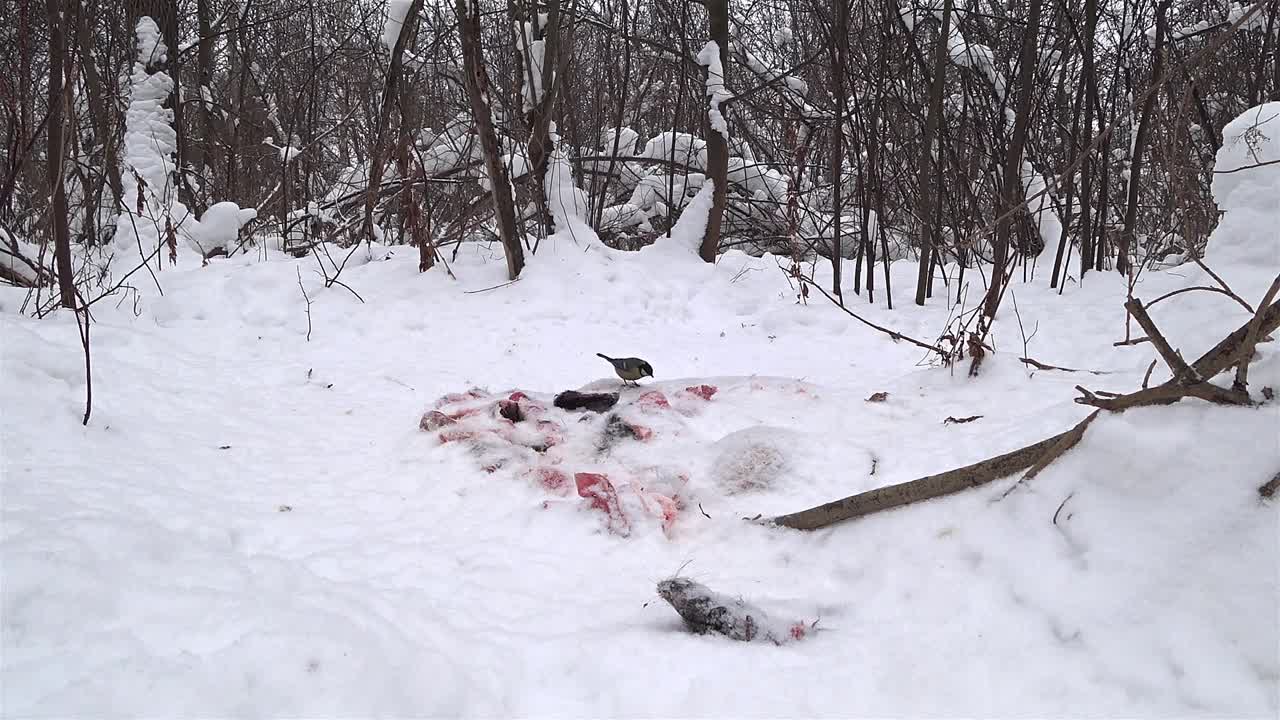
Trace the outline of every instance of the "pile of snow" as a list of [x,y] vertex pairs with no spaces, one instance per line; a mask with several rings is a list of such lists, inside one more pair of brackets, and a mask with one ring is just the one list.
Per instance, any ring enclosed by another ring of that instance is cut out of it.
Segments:
[[721,491],[729,495],[767,489],[775,489],[780,481],[784,481],[791,468],[789,457],[790,449],[795,447],[797,439],[794,433],[784,428],[758,426],[732,433],[715,444],[717,455],[712,468],[712,480]]
[[1275,266],[1280,259],[1280,210],[1277,199],[1280,195],[1280,102],[1271,102],[1247,110],[1223,128],[1223,145],[1216,154],[1212,191],[1219,210],[1223,213],[1221,221],[1209,240],[1206,253],[1207,258],[1215,262],[1246,265]]
[[235,202],[225,201],[210,206],[198,220],[189,218],[183,223],[184,233],[191,244],[203,257],[216,248],[231,250],[238,242],[240,230],[245,224],[257,217],[256,208],[240,208]]

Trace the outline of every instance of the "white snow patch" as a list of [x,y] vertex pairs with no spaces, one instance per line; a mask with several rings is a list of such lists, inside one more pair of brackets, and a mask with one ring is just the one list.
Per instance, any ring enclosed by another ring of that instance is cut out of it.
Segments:
[[1277,211],[1280,194],[1280,102],[1270,102],[1247,110],[1228,124],[1223,131],[1223,145],[1216,154],[1212,190],[1218,207],[1224,214],[1207,247],[1207,256],[1215,262],[1249,264],[1274,267],[1280,257],[1280,215]]

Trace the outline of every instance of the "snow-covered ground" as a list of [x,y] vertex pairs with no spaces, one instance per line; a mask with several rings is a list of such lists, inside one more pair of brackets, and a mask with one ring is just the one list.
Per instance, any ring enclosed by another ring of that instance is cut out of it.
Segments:
[[[1006,301],[983,376],[918,364],[924,353],[859,325],[820,298],[800,306],[777,262],[729,252],[713,268],[669,244],[628,255],[557,239],[537,254],[518,283],[481,292],[504,281],[500,250],[471,246],[453,266],[456,282],[439,270],[420,275],[412,248],[360,250],[341,278],[368,301],[323,285],[312,260],[242,257],[161,272],[164,294],[96,306],[93,421],[82,428],[83,376],[74,318],[34,320],[18,315],[15,291],[0,293],[3,527],[0,531],[3,713],[23,717],[400,716],[1274,716],[1278,710],[1276,508],[1260,502],[1255,489],[1280,469],[1277,408],[1223,409],[1196,401],[1099,417],[1077,449],[1001,501],[1012,480],[808,534],[743,522],[974,461],[1061,431],[1086,414],[1072,388],[1136,390],[1154,353],[1149,345],[1113,347],[1124,335],[1123,280],[1092,273],[1057,296],[1040,276]],[[715,396],[653,420],[654,437],[601,453],[566,449],[558,459],[567,470],[621,472],[648,464],[687,475],[689,505],[669,528],[637,512],[624,538],[587,499],[551,492],[511,465],[487,473],[465,442],[444,443],[417,425],[439,397],[473,387],[535,395],[619,383],[595,353],[646,357],[674,407],[690,385],[716,385]],[[654,585],[678,572],[787,620],[818,621],[817,632],[780,646],[687,634]],[[1249,316],[1221,294],[1190,293],[1160,303],[1152,312],[1175,345],[1194,358]],[[894,265],[900,309],[870,306],[846,291],[859,313],[931,342],[951,311],[939,300],[920,310],[905,298],[915,267]],[[1144,275],[1135,293],[1146,299],[1210,279],[1192,265]],[[1240,265],[1216,268],[1252,303],[1261,297],[1273,268]],[[765,469],[755,487],[735,487],[724,471],[763,447]],[[1280,348],[1265,344],[1250,385],[1280,385]],[[1026,370],[1019,315],[1030,357],[1108,375]],[[313,303],[310,342],[297,268]]]

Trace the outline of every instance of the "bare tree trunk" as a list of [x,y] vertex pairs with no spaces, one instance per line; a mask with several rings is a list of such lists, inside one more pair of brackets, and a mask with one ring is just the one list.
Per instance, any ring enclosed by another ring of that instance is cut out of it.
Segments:
[[[111,105],[105,99],[106,91],[93,52],[93,40],[87,13],[82,3],[77,3],[76,32],[81,64],[85,79],[86,100],[94,130],[95,140],[102,149],[102,166],[101,171],[105,184],[111,187],[114,203],[118,203],[123,193],[117,158],[118,144],[112,130]],[[101,186],[91,195],[94,206],[101,202]]]
[[66,104],[64,96],[64,70],[66,66],[67,46],[65,23],[61,0],[47,0],[49,47],[49,69],[47,150],[48,166],[47,173],[51,203],[50,221],[55,247],[55,258],[61,303],[66,309],[76,310],[76,300],[68,223],[68,206],[64,183],[64,129]]
[[386,154],[383,149],[390,136],[389,127],[391,112],[398,98],[400,80],[403,73],[403,56],[406,47],[412,37],[424,0],[413,0],[391,52],[373,144],[370,151],[368,182],[366,190],[363,236],[367,242],[374,242],[374,213],[380,192]]
[[838,297],[843,297],[841,288],[843,240],[842,235],[842,194],[844,155],[844,110],[848,103],[848,96],[845,75],[845,58],[848,30],[848,0],[835,0],[835,11],[836,15],[832,37],[832,79],[835,93],[833,139],[831,154],[831,178],[833,186],[832,205],[833,215],[831,257],[833,269],[833,293]]
[[1018,216],[1012,210],[1022,204],[1025,193],[1022,180],[1022,168],[1023,152],[1026,142],[1032,106],[1033,84],[1037,59],[1037,46],[1042,0],[1029,0],[1028,19],[1022,40],[1013,136],[1006,151],[1003,173],[1003,188],[997,208],[998,219],[995,237],[991,278],[984,303],[985,328],[989,329],[1001,300],[1007,273],[1007,262],[1011,228]]
[[[1123,275],[1128,275],[1130,268],[1130,255],[1136,229],[1137,212],[1141,188],[1141,176],[1144,165],[1145,150],[1149,140],[1151,118],[1159,92],[1149,92],[1143,102],[1137,129],[1127,190],[1127,201],[1124,219],[1124,224],[1117,251],[1116,270]],[[1166,17],[1171,0],[1160,0],[1156,10],[1156,30],[1153,48],[1153,59],[1150,83],[1160,82],[1163,64]]]
[[197,124],[194,134],[194,140],[189,147],[189,162],[200,181],[202,192],[195,195],[193,210],[202,216],[207,204],[205,200],[209,194],[208,184],[212,178],[205,177],[205,169],[213,155],[214,122],[212,108],[206,95],[206,88],[212,87],[214,38],[212,34],[210,0],[197,0],[198,45],[197,50]]
[[[535,202],[545,231],[551,232],[551,214],[547,204],[545,180],[549,159],[555,148],[550,130],[559,86],[564,74],[560,54],[561,37],[560,20],[560,0],[547,0],[547,26],[539,31],[539,6],[535,4],[532,12],[526,12],[512,1],[512,10],[519,26],[516,31],[524,33],[523,23],[528,21],[532,30],[524,35],[523,51],[517,53],[516,59],[531,75],[537,72],[542,93],[540,97],[530,88],[532,101],[524,119],[530,132],[527,149],[529,173]],[[534,67],[531,43],[540,36],[544,43],[541,67]]]
[[[708,162],[707,179],[714,183],[712,201],[706,229],[700,248],[701,259],[714,264],[719,245],[727,194],[728,145],[726,136],[710,126],[710,119],[708,115],[706,122],[708,128],[707,137]],[[710,37],[718,46],[720,64],[725,76],[722,80],[727,84],[728,64],[729,26],[728,0],[706,0]]]
[[488,99],[489,80],[484,65],[481,44],[481,23],[478,3],[467,0],[455,0],[455,10],[458,20],[462,48],[465,82],[469,102],[484,157],[500,239],[504,247],[509,279],[514,280],[518,277],[524,266],[523,250],[520,244],[516,226],[514,205],[510,183],[501,160],[501,150],[493,123],[492,114]]
[[[917,305],[924,306],[930,282],[932,258],[940,242],[934,223],[934,201],[933,192],[935,179],[933,171],[935,144],[941,145],[938,141],[942,113],[952,9],[952,0],[944,0],[939,35],[935,48],[933,78],[930,89],[930,103],[925,126],[919,172],[919,205],[917,216],[921,225],[921,238],[919,254],[919,263],[915,301]],[[937,155],[940,164],[941,154],[940,149]]]
[[[1086,0],[1085,9],[1086,14],[1083,55],[1083,68],[1085,82],[1084,137],[1092,138],[1094,133],[1094,111],[1097,100],[1097,75],[1094,58],[1095,37],[1097,22],[1097,8],[1098,0]],[[1093,238],[1093,183],[1094,175],[1092,163],[1093,152],[1086,146],[1081,167],[1081,228],[1080,235],[1081,255],[1080,272],[1082,281],[1084,274],[1093,266],[1095,249]],[[1105,219],[1099,214],[1098,219],[1100,223]]]

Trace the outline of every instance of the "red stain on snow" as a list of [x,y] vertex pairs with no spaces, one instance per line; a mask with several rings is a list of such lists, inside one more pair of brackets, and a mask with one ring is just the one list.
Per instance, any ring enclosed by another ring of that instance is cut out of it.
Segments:
[[641,394],[636,403],[644,410],[669,409],[670,405],[666,397],[662,392],[655,390],[650,390]]
[[531,472],[533,476],[545,489],[550,490],[559,494],[568,494],[570,481],[568,475],[560,469],[551,467],[540,466],[533,468]]

